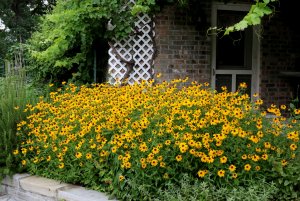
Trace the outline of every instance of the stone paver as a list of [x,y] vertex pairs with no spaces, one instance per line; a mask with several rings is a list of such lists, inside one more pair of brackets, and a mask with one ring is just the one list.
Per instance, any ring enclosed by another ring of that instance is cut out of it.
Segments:
[[[103,193],[92,190],[88,190],[82,187],[75,187],[66,190],[58,191],[58,199],[64,200],[77,201],[109,201],[108,196]],[[117,200],[113,200],[111,201],[115,201]]]
[[3,195],[1,196],[0,197],[0,201],[15,201],[12,197],[12,196],[7,195]]
[[[62,201],[60,200],[69,201],[109,201],[108,196],[104,193],[92,190],[87,189],[82,187],[64,183],[58,181],[37,176],[31,176],[28,174],[16,174],[11,178],[7,178],[2,181],[2,186],[0,182],[0,201]],[[112,199],[112,201],[118,201],[113,199]]]
[[30,176],[32,177],[27,177],[20,180],[20,186],[26,191],[28,191],[50,197],[55,197],[57,193],[57,190],[64,187],[67,187],[69,184],[64,183],[54,180],[40,177],[36,176]]

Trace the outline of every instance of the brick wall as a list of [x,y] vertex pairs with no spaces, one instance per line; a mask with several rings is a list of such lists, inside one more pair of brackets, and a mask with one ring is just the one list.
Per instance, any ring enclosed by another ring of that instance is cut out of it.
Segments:
[[273,18],[264,22],[263,27],[263,34],[261,40],[261,68],[260,85],[261,95],[267,106],[273,103],[278,105],[283,104],[287,104],[296,97],[296,91],[297,83],[300,84],[300,78],[292,77],[286,77],[281,75],[281,72],[294,71],[300,71],[300,61],[299,63],[300,55],[300,37],[299,32],[296,31],[295,24],[291,23],[292,18],[287,18],[283,12],[278,12]]
[[[155,22],[156,41],[157,55],[154,67],[155,73],[162,73],[162,78],[159,80],[171,80],[175,78],[184,78],[188,76],[191,80],[195,80],[201,82],[211,82],[211,39],[207,34],[207,28],[210,26],[211,6],[210,2],[202,5],[203,11],[207,17],[207,23],[198,29],[196,28],[195,23],[189,19],[189,14],[175,6],[167,6],[162,9],[160,13],[156,15]],[[263,24],[263,31],[260,39],[261,45],[261,56],[260,77],[259,81],[260,87],[260,93],[267,107],[274,102],[276,105],[287,104],[296,96],[297,81],[300,85],[300,79],[280,76],[280,72],[289,71],[300,71],[300,43],[300,39],[299,34],[294,27],[297,22],[291,22],[292,18],[284,16],[279,12],[270,20],[267,18]]]
[[[190,80],[202,82],[210,82],[210,77],[211,67],[210,69],[211,42],[210,37],[207,36],[206,31],[210,24],[205,24],[200,27],[196,28],[195,23],[191,20],[189,15],[182,9],[178,8],[175,6],[165,6],[162,10],[155,18],[155,26],[156,40],[157,56],[155,60],[154,67],[155,73],[162,73],[162,77],[161,80],[171,80],[175,78],[182,78],[189,77]],[[210,5],[203,5],[203,11],[207,14],[206,16],[210,17]]]

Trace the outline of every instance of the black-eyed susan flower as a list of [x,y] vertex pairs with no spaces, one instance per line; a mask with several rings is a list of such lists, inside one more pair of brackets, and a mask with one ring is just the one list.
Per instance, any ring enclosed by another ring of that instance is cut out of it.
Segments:
[[223,169],[219,170],[217,174],[218,174],[219,177],[224,177],[225,175],[225,170],[221,170]]
[[238,176],[238,174],[236,173],[234,173],[230,176],[234,179],[236,179]]
[[244,167],[245,172],[246,171],[250,171],[251,167],[251,165],[250,164],[246,164]]
[[63,164],[65,163],[60,163],[58,166],[59,169],[63,169],[65,165]]
[[288,163],[286,159],[282,159],[284,160],[281,160],[281,164],[282,166],[286,166]]
[[153,166],[157,166],[158,162],[158,161],[154,159],[154,160],[151,161],[151,165]]
[[291,150],[294,151],[297,149],[297,145],[295,144],[291,144],[290,147]]
[[227,157],[226,156],[222,156],[220,159],[220,163],[226,163],[227,161]]
[[87,153],[85,157],[87,158],[85,159],[91,159],[92,158],[92,154],[91,153]]
[[21,162],[22,166],[25,166],[27,162],[26,160],[22,160]]
[[182,159],[182,155],[177,155],[176,158],[176,159],[179,163]]
[[124,180],[126,178],[122,175],[119,175],[119,180],[120,182]]
[[231,164],[228,169],[229,169],[230,172],[234,172],[236,170],[236,166],[235,165]]
[[206,170],[200,170],[196,173],[199,175],[197,176],[201,178],[205,177],[205,175],[209,172]]

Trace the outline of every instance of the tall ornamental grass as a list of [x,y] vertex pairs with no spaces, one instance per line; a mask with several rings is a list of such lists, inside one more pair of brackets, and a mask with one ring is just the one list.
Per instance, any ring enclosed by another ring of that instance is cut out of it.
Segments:
[[[14,152],[15,156],[19,158],[23,167],[32,173],[76,184],[82,184],[97,190],[106,191],[122,200],[150,200],[152,196],[157,195],[157,189],[170,189],[169,185],[178,184],[183,174],[188,174],[190,178],[212,184],[217,188],[225,187],[231,189],[246,187],[249,181],[262,180],[269,182],[279,178],[283,179],[278,185],[287,186],[294,192],[294,187],[286,176],[287,172],[299,156],[299,133],[300,127],[298,118],[300,110],[295,109],[293,119],[287,119],[281,115],[282,111],[287,109],[285,105],[280,106],[272,105],[264,112],[260,108],[264,101],[258,99],[254,102],[250,102],[250,97],[243,92],[246,86],[242,84],[238,92],[228,92],[225,87],[221,93],[210,90],[207,83],[203,84],[193,83],[189,86],[183,87],[185,80],[175,80],[155,85],[152,81],[130,86],[113,86],[106,84],[95,84],[90,87],[84,86],[77,87],[71,84],[50,93],[50,101],[41,100],[36,106],[28,105],[26,110],[31,111],[31,115],[19,123],[18,136],[21,142]],[[270,119],[266,117],[267,112],[273,114],[277,117]]]
[[6,75],[6,77],[0,77],[0,181],[3,176],[13,173],[16,170],[17,164],[14,163],[12,152],[17,146],[17,140],[16,135],[17,127],[17,123],[25,119],[27,113],[24,111],[27,106],[37,101],[36,95],[33,90],[28,88],[26,84],[26,78],[25,73],[21,69],[19,72],[11,73]]

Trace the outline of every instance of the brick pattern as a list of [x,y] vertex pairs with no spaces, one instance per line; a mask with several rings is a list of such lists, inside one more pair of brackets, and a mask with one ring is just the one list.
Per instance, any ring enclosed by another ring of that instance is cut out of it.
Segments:
[[[201,27],[197,29],[195,25],[191,20],[189,15],[175,6],[169,6],[163,8],[161,12],[155,17],[155,25],[156,40],[157,56],[154,62],[154,67],[155,73],[162,73],[162,76],[160,80],[172,80],[172,79],[189,77],[191,81],[206,82],[210,82],[210,77],[211,67],[210,69],[211,42],[210,38],[207,34],[206,31],[209,26],[205,27]],[[209,4],[203,5],[204,11],[208,14],[205,16],[210,16],[210,12],[211,6]]]
[[277,105],[288,104],[292,99],[296,98],[296,92],[297,84],[300,84],[300,78],[285,77],[280,74],[280,72],[293,71],[300,71],[300,43],[300,34],[290,25],[284,19],[284,18],[279,11],[272,19],[265,22],[263,28],[263,33],[261,41],[261,61],[260,86],[261,96],[264,101],[266,106],[268,106],[273,103]]
[[[155,73],[163,73],[160,80],[171,80],[175,78],[184,78],[188,76],[192,81],[195,80],[201,82],[210,82],[211,78],[211,40],[206,31],[210,25],[211,7],[211,3],[207,3],[202,6],[207,18],[207,26],[201,27],[200,31],[196,27],[189,19],[189,15],[175,6],[169,6],[164,8],[155,18],[155,24],[157,56],[154,65]],[[287,23],[290,19],[284,20],[279,11],[271,20],[267,19],[262,26],[263,31],[260,39],[261,45],[261,55],[260,78],[259,80],[261,97],[264,101],[266,107],[273,103],[277,105],[285,104],[289,104],[292,99],[296,98],[296,93],[297,85],[300,84],[300,78],[281,77],[280,72],[289,71],[300,71],[300,35],[293,26],[293,23]],[[247,2],[248,0],[242,1]]]

